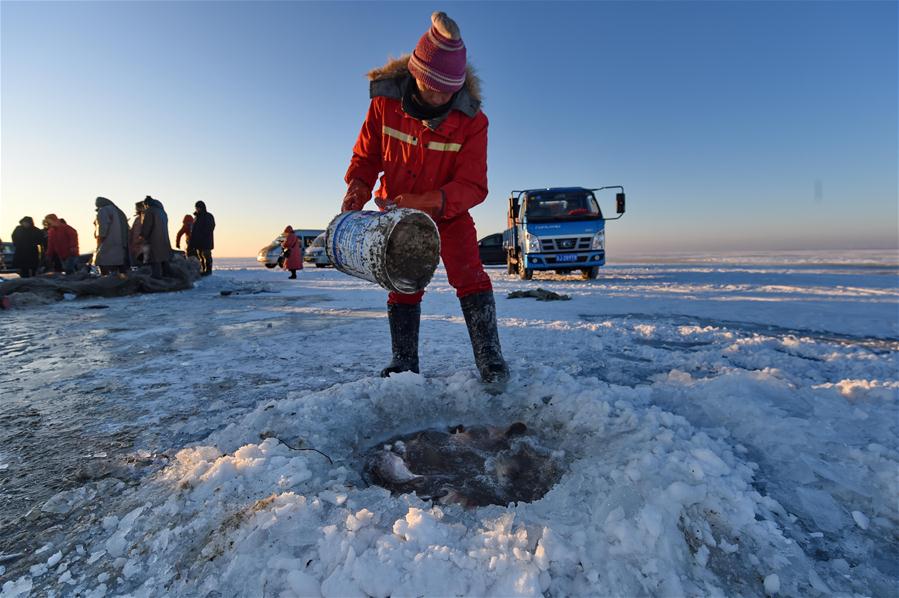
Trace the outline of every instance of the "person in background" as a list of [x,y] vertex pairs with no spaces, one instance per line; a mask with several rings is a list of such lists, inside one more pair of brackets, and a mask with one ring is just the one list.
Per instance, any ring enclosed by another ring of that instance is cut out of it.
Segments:
[[97,248],[94,263],[99,268],[102,275],[125,272],[129,263],[129,229],[127,217],[111,200],[103,197],[97,197],[95,203],[97,214],[95,221],[95,237],[97,241]]
[[144,201],[145,207],[141,227],[141,235],[144,245],[148,247],[148,255],[147,259],[151,266],[153,278],[160,278],[164,276],[172,276],[169,264],[172,252],[169,235],[167,215],[161,202],[151,196],[147,196]]
[[214,238],[215,220],[212,214],[208,212],[205,204],[202,200],[195,203],[195,218],[192,231],[188,244],[188,255],[192,250],[199,259],[201,267],[201,274],[205,276],[212,274],[212,257],[211,252],[214,247]]
[[23,278],[28,278],[35,275],[40,264],[41,254],[41,245],[43,238],[41,231],[35,227],[33,220],[29,215],[21,219],[12,234],[12,241],[15,247],[12,266],[19,271],[19,275]]
[[66,220],[63,218],[59,218],[59,222],[67,228],[70,236],[73,240],[73,244],[75,256],[76,260],[80,253],[79,244],[79,239],[77,230],[67,224]]
[[[371,197],[373,186],[381,179],[374,200],[382,210],[394,206],[424,211],[434,219],[440,234],[440,252],[450,285],[454,287],[466,322],[477,367],[483,382],[502,384],[509,378],[508,368],[501,352],[492,284],[480,260],[475,225],[469,211],[487,198],[487,156],[488,120],[480,108],[479,81],[467,64],[466,50],[457,24],[442,11],[431,14],[431,27],[423,34],[411,55],[396,59],[369,73],[371,101],[344,179],[348,186],[341,210],[361,210]],[[381,371],[382,376],[404,371],[419,372],[418,343],[422,293],[406,294],[391,292],[387,299],[393,360]]]
[[47,255],[54,272],[74,273],[78,254],[78,241],[77,232],[62,219],[58,218],[55,214],[49,214],[44,218],[49,227],[48,232],[48,244]]
[[186,256],[189,257],[194,255],[190,249],[190,241],[191,233],[194,222],[194,216],[188,214],[183,217],[182,226],[179,230],[176,236],[176,249],[180,249],[180,242],[183,235],[185,237],[186,249]]
[[285,257],[282,267],[291,272],[289,279],[297,279],[296,271],[303,269],[303,249],[298,237],[296,235],[292,226],[288,225],[284,230],[285,239],[281,244]]
[[38,269],[38,272],[44,271],[45,272],[53,269],[53,264],[48,256],[49,236],[49,230],[50,226],[45,217],[41,222],[42,227],[40,231],[42,239],[41,248],[41,264]]
[[131,263],[136,266],[147,263],[146,256],[143,250],[143,241],[141,237],[141,229],[145,205],[143,201],[135,203],[135,213],[129,233],[129,251],[131,258]]

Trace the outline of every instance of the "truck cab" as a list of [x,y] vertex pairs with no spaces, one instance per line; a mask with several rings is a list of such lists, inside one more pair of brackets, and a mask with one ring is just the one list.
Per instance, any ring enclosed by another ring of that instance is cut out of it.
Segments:
[[[507,267],[510,274],[518,273],[522,280],[530,280],[535,270],[551,270],[560,273],[580,271],[585,279],[595,279],[599,268],[605,264],[605,221],[620,218],[624,211],[625,195],[621,186],[592,189],[577,187],[564,187],[513,191],[509,199],[507,219],[508,227],[503,236]],[[605,218],[594,192],[604,189],[621,189],[616,195],[617,217]]]

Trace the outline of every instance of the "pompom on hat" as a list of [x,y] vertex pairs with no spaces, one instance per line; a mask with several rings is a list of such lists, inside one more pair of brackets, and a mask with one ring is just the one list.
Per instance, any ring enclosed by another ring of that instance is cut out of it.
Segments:
[[431,17],[432,26],[420,39],[408,62],[408,69],[415,78],[431,89],[446,93],[453,93],[461,89],[465,82],[466,74],[466,49],[457,24],[443,12],[434,12]]

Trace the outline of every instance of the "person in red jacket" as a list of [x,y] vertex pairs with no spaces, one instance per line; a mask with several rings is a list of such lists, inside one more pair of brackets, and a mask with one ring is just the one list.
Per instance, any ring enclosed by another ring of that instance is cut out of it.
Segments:
[[48,237],[47,256],[53,266],[54,270],[58,272],[63,271],[67,273],[74,273],[78,251],[78,239],[77,232],[62,219],[58,218],[55,214],[49,214],[44,218],[49,226]]
[[287,255],[283,262],[282,267],[291,272],[289,279],[297,279],[296,271],[303,268],[303,250],[302,245],[291,226],[289,224],[284,231],[285,239],[281,244],[283,250]]
[[196,253],[190,247],[190,240],[194,219],[192,215],[188,214],[183,217],[182,226],[177,233],[176,238],[176,248],[180,248],[180,241],[183,235],[185,237],[186,245],[186,255],[189,257]]
[[[431,16],[431,27],[421,38],[413,52],[369,73],[371,102],[345,177],[348,186],[341,211],[361,210],[368,201],[377,180],[381,178],[374,200],[382,210],[395,206],[423,210],[435,220],[440,234],[441,255],[450,283],[456,290],[468,328],[476,364],[483,381],[503,384],[508,378],[508,369],[500,348],[492,284],[479,259],[476,229],[468,210],[484,201],[487,195],[487,139],[488,119],[480,109],[479,82],[466,62],[466,50],[456,23],[441,11]],[[392,360],[380,375],[404,371],[419,372],[418,339],[422,293],[404,294],[392,292],[387,299],[392,345]]]

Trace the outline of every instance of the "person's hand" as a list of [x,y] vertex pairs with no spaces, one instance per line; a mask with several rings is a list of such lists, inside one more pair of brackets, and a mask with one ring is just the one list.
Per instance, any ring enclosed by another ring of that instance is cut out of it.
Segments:
[[365,183],[358,179],[353,179],[348,186],[347,191],[342,203],[341,212],[354,211],[361,210],[371,197],[371,191]]
[[414,194],[412,193],[402,194],[394,198],[393,202],[397,207],[417,209],[426,213],[434,219],[437,219],[443,212],[445,202],[442,190],[438,189],[433,191],[429,191],[422,194]]

